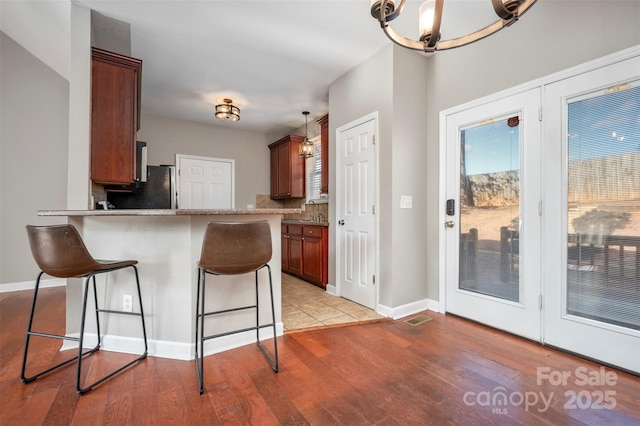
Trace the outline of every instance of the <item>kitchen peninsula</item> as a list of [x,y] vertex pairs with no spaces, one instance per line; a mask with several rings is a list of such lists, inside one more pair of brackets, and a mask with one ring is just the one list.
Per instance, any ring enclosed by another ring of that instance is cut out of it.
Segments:
[[[281,318],[281,215],[299,213],[300,209],[226,209],[220,210],[188,209],[124,210],[54,210],[39,211],[38,216],[67,216],[69,223],[77,228],[91,254],[97,259],[137,259],[149,345],[149,354],[153,356],[187,360],[193,358],[197,269],[205,227],[212,221],[233,222],[267,220],[270,224],[273,253],[269,264],[272,271],[277,329],[278,336],[283,333]],[[237,276],[216,276],[207,287],[207,306],[212,309],[224,309],[230,305],[251,304],[255,298],[254,273]],[[105,349],[123,352],[138,351],[142,344],[134,317],[109,314],[102,330]],[[124,295],[134,294],[134,279],[129,271],[117,271],[98,278],[98,297],[115,307],[121,308]],[[77,335],[82,295],[81,279],[67,279],[67,335]],[[250,326],[255,319],[254,310],[232,313],[222,320],[208,322],[206,327],[214,332]],[[256,342],[254,333],[243,333],[205,342],[205,355]],[[260,272],[260,300],[268,301],[267,269]],[[266,307],[260,310],[261,323],[269,322],[270,310]],[[118,286],[100,285],[100,279],[118,282]],[[93,325],[89,320],[86,327],[91,332]],[[264,329],[265,338],[270,337],[268,329]],[[134,301],[134,311],[140,309]]]

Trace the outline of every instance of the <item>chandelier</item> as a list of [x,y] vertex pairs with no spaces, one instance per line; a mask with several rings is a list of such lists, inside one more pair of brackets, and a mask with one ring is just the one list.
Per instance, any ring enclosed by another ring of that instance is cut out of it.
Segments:
[[299,157],[305,158],[309,158],[313,156],[314,146],[312,142],[308,139],[307,126],[307,117],[309,114],[308,110],[301,113],[305,116],[305,135],[303,140],[299,144]]
[[428,0],[422,4],[419,10],[419,29],[420,37],[419,41],[405,37],[397,33],[389,26],[389,22],[395,19],[402,13],[406,0],[401,0],[397,8],[394,0],[371,0],[371,15],[378,20],[385,34],[394,42],[399,45],[410,49],[428,52],[451,49],[469,44],[493,34],[503,28],[511,25],[538,0],[490,0],[499,19],[487,26],[472,33],[456,38],[445,40],[440,40],[441,36],[440,30],[444,0]]
[[219,104],[215,106],[215,117],[223,121],[227,121],[234,122],[240,120],[240,109],[232,104],[233,100],[227,98],[223,99],[223,100],[224,104]]

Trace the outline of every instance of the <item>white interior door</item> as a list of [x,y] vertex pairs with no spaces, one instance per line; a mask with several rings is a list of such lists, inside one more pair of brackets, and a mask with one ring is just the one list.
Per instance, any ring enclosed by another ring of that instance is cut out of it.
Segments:
[[176,158],[178,189],[178,209],[228,209],[235,208],[235,161],[231,160],[182,155],[178,154]]
[[337,239],[338,245],[337,266],[338,294],[372,309],[376,308],[376,291],[374,279],[376,268],[376,241],[374,207],[375,203],[375,146],[374,141],[376,126],[376,118],[369,117],[341,128],[337,130],[337,181],[336,190],[337,212]]
[[545,86],[544,177],[544,281],[545,303],[544,330],[546,343],[640,373],[640,58],[635,57]]
[[449,200],[442,207],[443,228],[445,248],[446,311],[504,330],[540,341],[541,325],[539,302],[541,293],[540,278],[540,219],[539,212],[540,190],[540,123],[539,119],[540,89],[534,89],[446,116],[445,179],[444,199]]

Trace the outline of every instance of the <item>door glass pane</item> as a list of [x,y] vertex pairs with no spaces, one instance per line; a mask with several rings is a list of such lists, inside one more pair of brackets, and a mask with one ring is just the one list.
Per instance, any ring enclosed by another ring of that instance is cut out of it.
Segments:
[[516,302],[520,301],[520,281],[519,277],[520,263],[520,120],[517,115],[488,120],[461,130],[461,158],[459,288]]
[[633,329],[640,329],[640,86],[637,81],[581,96],[568,102],[568,145],[567,286],[567,313]]

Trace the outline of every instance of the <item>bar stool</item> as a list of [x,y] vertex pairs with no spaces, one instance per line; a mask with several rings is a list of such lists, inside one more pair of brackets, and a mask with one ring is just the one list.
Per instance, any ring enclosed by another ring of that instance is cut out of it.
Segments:
[[[70,363],[77,359],[76,387],[78,394],[82,395],[140,360],[146,358],[148,350],[146,332],[138,274],[135,260],[114,261],[96,260],[90,255],[75,227],[71,225],[37,226],[26,225],[32,256],[41,270],[37,277],[27,332],[21,372],[21,380],[26,384],[35,380],[39,377]],[[101,344],[100,325],[100,312],[105,313],[131,315],[141,317],[142,331],[144,339],[144,353],[137,358],[85,387],[81,387],[81,377],[83,357],[99,350]],[[33,331],[33,322],[41,276],[46,273],[51,276],[61,278],[84,278],[84,293],[79,337],[66,336]],[[134,270],[140,309],[140,313],[101,309],[98,305],[95,275],[110,272],[130,267]],[[79,342],[78,355],[72,358],[29,377],[25,377],[25,372],[31,336],[61,339]],[[97,329],[97,345],[93,348],[83,352],[85,322],[90,281],[92,281]]]
[[[198,263],[198,275],[196,309],[195,358],[199,384],[199,391],[202,395],[204,391],[203,375],[204,359],[204,341],[211,339],[249,331],[255,330],[257,345],[265,356],[274,372],[278,373],[278,357],[271,267],[267,264],[272,256],[272,243],[269,223],[265,220],[256,222],[232,223],[210,222],[205,231],[200,259]],[[205,312],[205,287],[207,274],[216,275],[235,275],[255,272],[255,304],[209,312]],[[244,310],[255,309],[256,315],[256,326],[205,336],[204,331],[204,320],[208,316]],[[260,325],[259,313],[258,280],[258,271],[266,267],[268,271],[271,302],[271,323]],[[260,328],[272,327],[275,357],[272,359],[263,346],[259,338]]]

